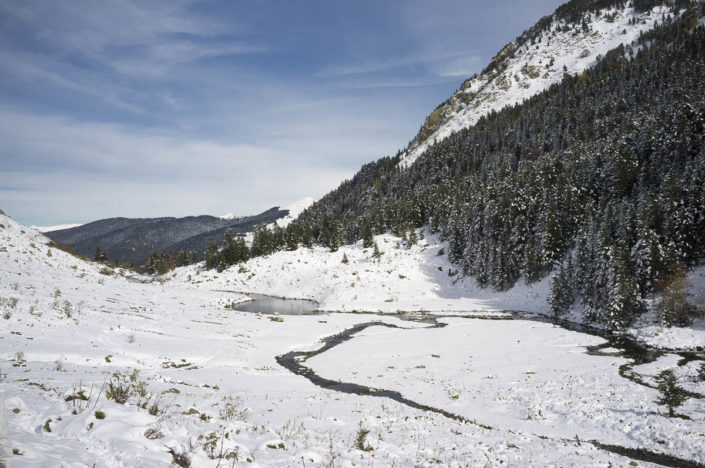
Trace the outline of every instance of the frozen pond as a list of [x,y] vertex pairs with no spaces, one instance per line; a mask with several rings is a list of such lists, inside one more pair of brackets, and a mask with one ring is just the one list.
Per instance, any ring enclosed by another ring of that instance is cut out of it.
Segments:
[[253,300],[234,305],[233,310],[245,312],[268,314],[293,315],[310,315],[315,314],[318,308],[318,304],[314,301],[299,299],[285,299],[269,296],[254,294],[247,294]]

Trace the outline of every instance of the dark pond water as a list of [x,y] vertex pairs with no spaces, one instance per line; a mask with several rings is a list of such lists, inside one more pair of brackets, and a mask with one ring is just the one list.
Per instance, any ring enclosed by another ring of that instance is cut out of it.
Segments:
[[319,305],[314,301],[299,299],[283,299],[275,297],[255,294],[247,294],[253,300],[233,306],[233,310],[245,312],[268,314],[291,315],[311,315],[316,313]]

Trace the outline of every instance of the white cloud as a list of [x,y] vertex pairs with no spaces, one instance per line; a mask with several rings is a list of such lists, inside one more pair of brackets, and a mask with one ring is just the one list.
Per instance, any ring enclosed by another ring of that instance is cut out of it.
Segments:
[[238,214],[247,214],[309,196],[319,197],[353,174],[359,162],[350,164],[350,159],[372,160],[391,144],[388,140],[370,143],[368,139],[356,139],[353,134],[346,139],[339,134],[326,135],[327,128],[315,128],[304,123],[298,128],[287,126],[287,133],[261,144],[247,144],[188,137],[171,130],[157,129],[142,129],[112,124],[86,123],[62,117],[43,116],[0,107],[0,180],[6,181],[0,188],[0,207],[31,224],[53,224],[63,222],[84,222],[108,216],[156,216],[232,212]]

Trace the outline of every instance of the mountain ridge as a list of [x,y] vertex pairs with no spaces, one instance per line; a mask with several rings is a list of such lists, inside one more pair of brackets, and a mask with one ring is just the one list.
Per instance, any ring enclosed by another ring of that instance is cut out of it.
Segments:
[[71,246],[76,252],[86,256],[92,257],[98,248],[105,251],[110,260],[136,265],[143,265],[151,254],[156,251],[171,253],[180,251],[195,252],[201,257],[210,240],[220,243],[227,229],[234,235],[250,232],[258,225],[271,223],[288,215],[289,210],[274,207],[257,215],[225,219],[209,215],[189,216],[185,217],[133,218],[116,217],[99,220],[73,228],[47,232],[47,236],[58,243]]
[[419,131],[401,154],[400,165],[407,168],[430,146],[458,131],[473,125],[483,116],[511,105],[517,104],[561,81],[565,74],[579,74],[596,63],[601,56],[621,44],[628,44],[653,27],[667,10],[666,6],[653,1],[624,2],[617,0],[599,0],[595,1],[575,0],[558,7],[553,14],[544,17],[514,40],[502,48],[481,73],[465,80],[457,91],[441,104],[426,118]]

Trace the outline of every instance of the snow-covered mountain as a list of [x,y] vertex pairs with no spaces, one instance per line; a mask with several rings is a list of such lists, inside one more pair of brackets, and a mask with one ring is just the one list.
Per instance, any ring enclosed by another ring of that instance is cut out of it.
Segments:
[[515,105],[561,81],[565,73],[576,75],[594,65],[600,56],[621,45],[629,45],[643,33],[653,28],[661,20],[668,7],[662,5],[639,13],[630,1],[622,8],[609,8],[586,14],[582,22],[571,21],[561,7],[552,15],[544,18],[500,51],[481,74],[467,79],[451,97],[440,105],[429,115],[416,136],[404,152],[400,164],[405,167],[411,164],[430,146],[459,130],[473,125],[483,116],[508,106]]
[[194,251],[202,255],[211,239],[217,242],[221,242],[226,231],[230,231],[233,235],[249,233],[258,225],[271,223],[284,218],[289,214],[288,210],[275,207],[256,215],[241,217],[192,216],[180,218],[167,217],[159,218],[109,218],[70,228],[46,231],[48,237],[61,244],[71,246],[76,252],[92,258],[98,247],[107,252],[109,260],[136,265],[143,265],[153,252],[162,251],[169,253],[182,251],[189,252]]

